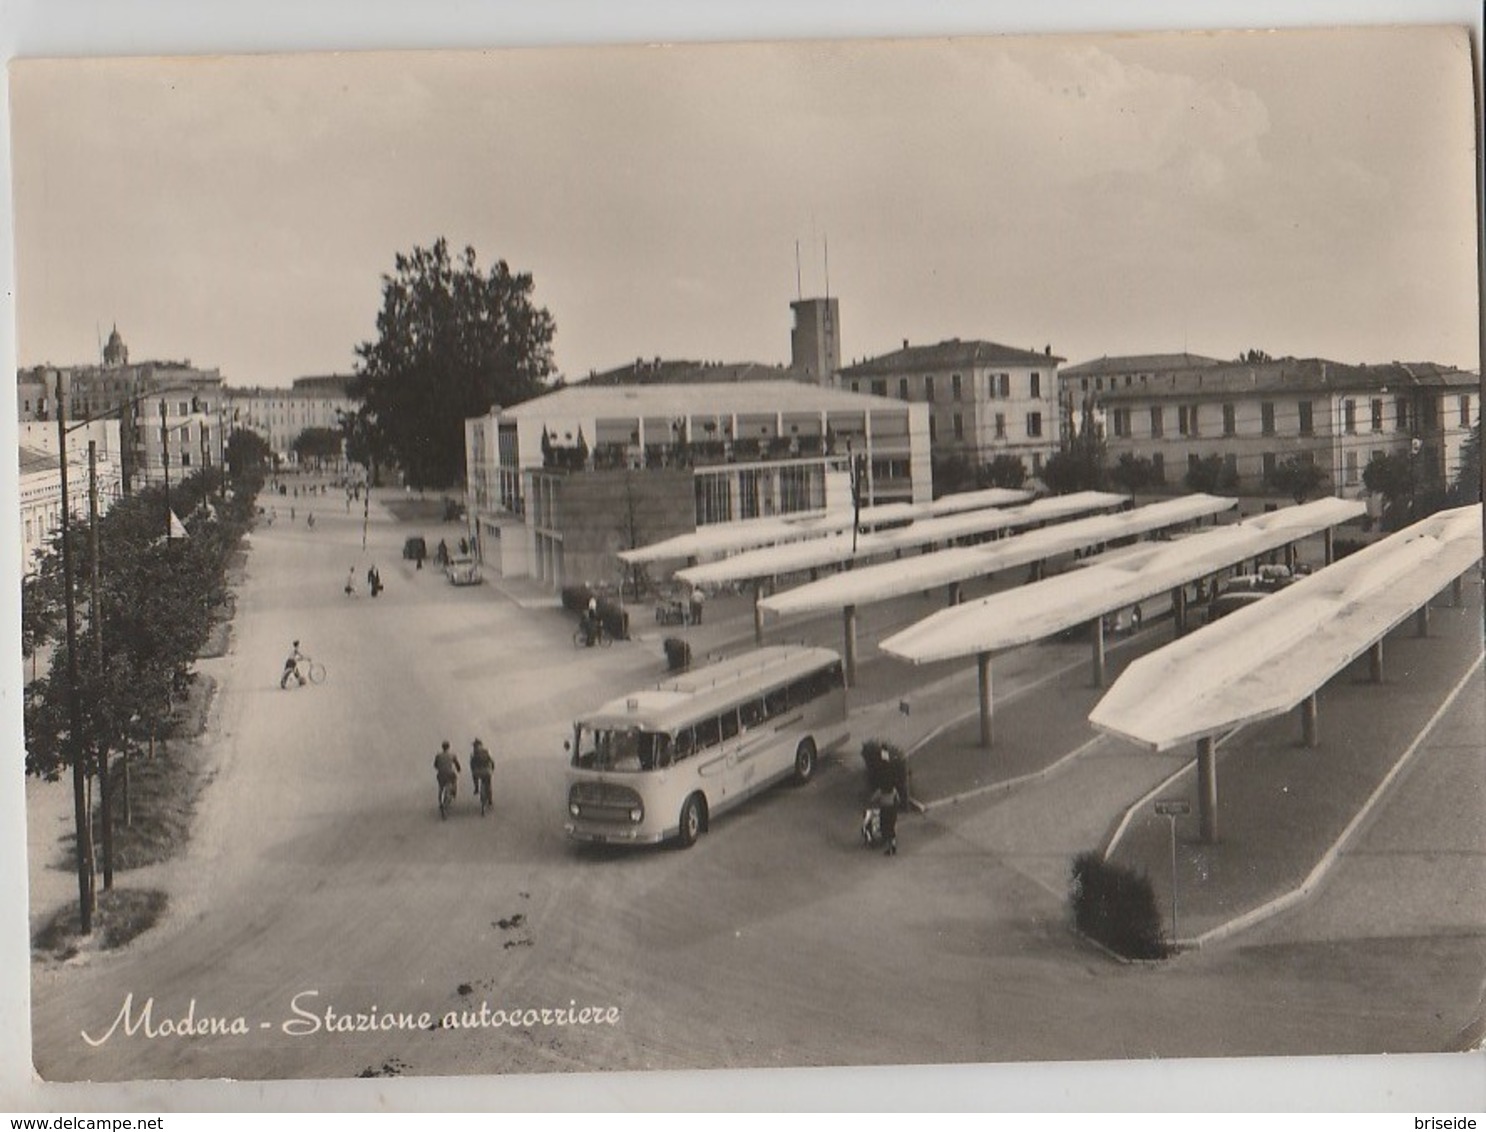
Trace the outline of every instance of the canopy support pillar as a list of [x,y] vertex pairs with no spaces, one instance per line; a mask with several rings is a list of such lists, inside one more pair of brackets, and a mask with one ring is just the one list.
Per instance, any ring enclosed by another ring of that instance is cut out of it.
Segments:
[[1463,606],[1464,597],[1463,590],[1463,574],[1453,579],[1451,586],[1452,604],[1455,608],[1459,608]]
[[764,634],[763,611],[760,603],[763,595],[763,587],[761,582],[755,582],[753,593],[753,617],[755,642],[756,646],[762,646],[764,642]]
[[1215,745],[1214,737],[1208,736],[1198,740],[1197,751],[1200,818],[1200,834],[1203,844],[1215,844],[1218,839],[1217,810],[1217,787]]
[[844,670],[847,687],[854,687],[856,683],[857,627],[857,613],[855,605],[847,605],[844,609]]
[[962,583],[957,581],[949,584],[947,591],[947,602],[949,606],[955,606],[962,603],[963,599]]
[[1318,696],[1314,692],[1302,701],[1301,708],[1302,734],[1302,745],[1307,748],[1315,748],[1318,744]]
[[1335,560],[1335,542],[1334,529],[1329,527],[1324,532],[1324,564],[1328,566],[1333,564]]
[[1187,632],[1187,597],[1185,584],[1172,589],[1172,605],[1175,628],[1175,636],[1179,638]]
[[1368,651],[1369,659],[1369,677],[1371,682],[1375,684],[1382,684],[1384,679],[1383,658],[1383,643],[1380,639],[1371,645]]
[[1093,642],[1092,669],[1093,685],[1098,688],[1104,687],[1105,681],[1105,652],[1104,619],[1101,615],[1092,620],[1092,638]]
[[987,751],[992,747],[992,689],[991,656],[989,652],[977,653],[977,666],[979,701],[980,746]]
[[1415,628],[1416,636],[1422,638],[1427,637],[1429,632],[1430,609],[1428,601],[1425,601],[1415,613]]

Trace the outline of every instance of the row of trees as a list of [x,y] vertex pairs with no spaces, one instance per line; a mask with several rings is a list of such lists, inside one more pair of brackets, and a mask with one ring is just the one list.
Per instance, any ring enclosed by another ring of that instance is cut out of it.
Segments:
[[[81,758],[89,774],[106,773],[112,756],[137,752],[161,733],[171,712],[172,697],[204,645],[225,597],[227,560],[248,527],[269,464],[268,446],[257,434],[241,430],[233,434],[226,454],[232,473],[224,485],[220,470],[207,468],[170,487],[168,506],[164,487],[151,487],[116,501],[93,525],[83,518],[68,524],[77,624],[76,689],[69,681],[68,646],[63,623],[66,596],[61,531],[22,588],[22,645],[28,658],[48,642],[54,646],[48,671],[31,684],[25,701],[26,772],[52,781]],[[187,537],[168,537],[172,513],[182,517]],[[73,731],[70,696],[76,694],[81,734]]]

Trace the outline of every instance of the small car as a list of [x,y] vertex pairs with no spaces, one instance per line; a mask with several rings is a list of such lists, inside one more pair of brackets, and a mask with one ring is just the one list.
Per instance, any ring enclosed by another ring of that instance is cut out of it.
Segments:
[[445,569],[446,574],[450,583],[457,586],[482,584],[483,579],[478,563],[471,557],[456,557],[451,559]]
[[403,549],[402,555],[405,560],[427,559],[428,554],[426,539],[421,536],[413,536],[406,539]]

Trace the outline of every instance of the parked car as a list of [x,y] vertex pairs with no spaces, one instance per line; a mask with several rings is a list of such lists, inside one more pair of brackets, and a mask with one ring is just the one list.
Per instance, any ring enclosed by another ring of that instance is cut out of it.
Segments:
[[445,569],[446,575],[451,583],[457,586],[482,584],[483,578],[478,563],[471,557],[456,557],[451,559]]
[[1298,578],[1282,565],[1262,566],[1257,574],[1240,575],[1229,579],[1218,587],[1208,605],[1204,621],[1209,624],[1237,610],[1260,601],[1265,597],[1294,583]]
[[405,560],[427,559],[428,554],[426,539],[421,536],[413,536],[406,539],[403,549],[402,555]]

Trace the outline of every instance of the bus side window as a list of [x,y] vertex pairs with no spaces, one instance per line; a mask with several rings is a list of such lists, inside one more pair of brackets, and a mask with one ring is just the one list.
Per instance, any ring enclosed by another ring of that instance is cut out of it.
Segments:
[[727,710],[720,718],[722,738],[726,740],[735,737],[739,732],[739,713],[735,710]]
[[742,704],[740,708],[740,719],[742,727],[746,730],[758,726],[765,719],[765,710],[763,702],[759,700],[751,700]]
[[720,740],[720,728],[718,719],[714,717],[698,722],[695,729],[696,733],[696,747],[699,751],[718,744]]
[[692,755],[695,750],[693,728],[687,727],[677,732],[674,741],[674,756],[677,762]]
[[788,699],[786,689],[781,687],[770,691],[765,695],[764,704],[765,718],[771,719],[783,714],[788,710]]
[[815,696],[811,677],[803,677],[790,684],[788,688],[788,699],[791,707],[798,708],[810,702]]

